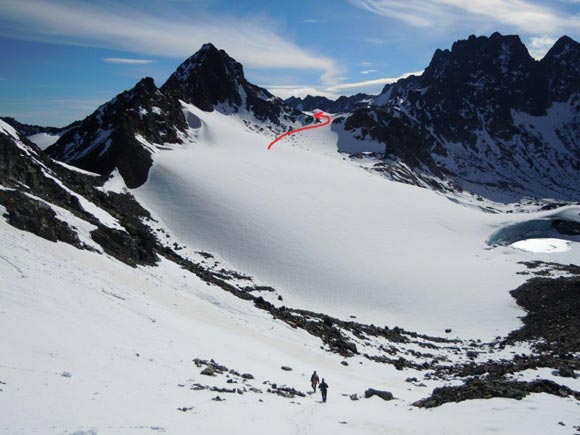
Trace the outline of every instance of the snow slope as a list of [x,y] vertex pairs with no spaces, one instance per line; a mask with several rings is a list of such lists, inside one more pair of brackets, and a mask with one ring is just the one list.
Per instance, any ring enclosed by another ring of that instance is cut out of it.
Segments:
[[[425,410],[411,405],[445,382],[413,369],[398,370],[393,364],[377,363],[356,354],[344,366],[339,355],[328,352],[320,339],[292,326],[163,259],[157,267],[130,267],[107,255],[91,240],[92,225],[48,202],[58,218],[76,229],[81,240],[97,249],[94,253],[62,243],[53,243],[8,225],[0,206],[0,362],[0,435],[102,435],[220,433],[341,434],[392,433],[400,434],[533,433],[567,434],[578,421],[578,401],[535,393],[520,401],[504,399],[477,400]],[[256,283],[277,284],[287,305],[360,315],[359,321],[396,322],[420,332],[439,329],[443,324],[463,329],[452,332],[480,337],[516,324],[518,311],[506,294],[517,260],[544,258],[565,262],[577,261],[577,244],[569,240],[569,252],[538,255],[503,246],[489,251],[484,242],[493,231],[517,220],[545,218],[551,213],[503,216],[483,213],[479,208],[460,205],[428,191],[394,183],[366,171],[336,153],[336,133],[320,129],[266,153],[267,138],[246,130],[236,119],[198,112],[200,129],[190,132],[191,144],[159,150],[149,184],[137,192],[158,220],[155,226],[169,236],[167,243],[187,241],[183,254],[206,248],[221,254],[225,261],[252,271]],[[329,403],[321,404],[318,394],[289,399],[267,392],[273,383],[307,391],[309,375],[315,369],[330,384]],[[241,373],[252,373],[256,379],[246,380],[232,373],[211,377],[203,375],[193,359],[213,359]],[[362,341],[348,334],[363,354],[383,346],[420,351],[419,342],[393,343],[377,337]],[[78,201],[105,225],[119,229],[119,221],[76,192]],[[370,387],[392,391],[396,399],[387,403],[377,398],[351,401],[350,394],[361,396]],[[528,343],[490,353],[483,351],[477,361],[530,352]],[[423,357],[461,361],[453,342]],[[484,272],[494,275],[493,266],[502,274],[496,279],[503,286],[478,295],[470,286],[481,289],[497,278],[480,283]],[[197,386],[244,389],[244,394],[197,390]],[[101,188],[125,191],[118,175]],[[577,218],[578,210],[572,207],[552,213],[560,217]],[[24,155],[35,156],[24,144],[15,142]],[[445,289],[446,285],[466,284],[466,289]],[[425,386],[405,381],[415,375]],[[444,304],[457,307],[454,314]],[[213,401],[217,394],[226,401]],[[499,322],[496,330],[489,319]],[[434,301],[431,314],[427,302]]]
[[363,170],[336,153],[337,135],[328,129],[317,129],[280,141],[270,152],[265,149],[271,139],[245,128],[235,116],[204,112],[190,105],[183,105],[187,119],[196,119],[189,144],[158,152],[148,182],[135,192],[139,201],[157,214],[183,243],[218,255],[233,268],[247,273],[280,291],[288,304],[344,317],[355,315],[364,322],[395,326],[437,335],[450,326],[459,336],[489,339],[517,328],[521,314],[508,292],[524,281],[518,261],[534,259],[577,263],[580,253],[577,243],[570,243],[570,251],[542,256],[507,247],[491,249],[485,243],[491,233],[509,223],[541,216],[537,214],[492,214],[453,202],[429,190],[392,182]]
[[[101,254],[78,250],[66,244],[49,242],[11,227],[0,218],[0,350],[0,435],[91,435],[255,433],[304,434],[351,434],[374,433],[418,434],[464,434],[467,427],[472,434],[504,433],[513,435],[535,433],[569,434],[571,426],[578,423],[578,402],[537,393],[519,401],[504,399],[482,400],[446,405],[431,411],[408,406],[440,383],[426,380],[429,388],[412,388],[403,379],[416,374],[413,370],[397,371],[393,366],[373,363],[358,357],[351,358],[347,367],[340,364],[340,357],[321,350],[318,339],[275,320],[247,303],[201,281],[167,261],[155,268],[132,268]],[[211,358],[234,369],[255,374],[253,385],[263,390],[263,394],[220,394],[226,401],[214,402],[215,392],[190,390],[192,383],[226,386],[225,377],[211,378],[203,376],[191,360],[195,358]],[[315,368],[330,384],[329,403],[322,405],[317,395],[290,400],[266,393],[264,381],[283,383],[306,392],[309,375]],[[388,403],[376,398],[354,402],[342,394],[361,394],[369,386],[391,390],[398,399]],[[280,365],[292,366],[293,372],[281,371]]]

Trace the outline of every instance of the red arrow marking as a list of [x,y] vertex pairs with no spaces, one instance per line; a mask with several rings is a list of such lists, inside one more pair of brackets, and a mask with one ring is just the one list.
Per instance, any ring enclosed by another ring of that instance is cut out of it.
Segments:
[[296,129],[286,132],[279,136],[275,139],[268,145],[267,149],[270,150],[273,145],[284,137],[301,131],[322,127],[327,125],[331,122],[331,118],[327,115],[326,115],[321,112],[318,112],[311,115],[316,119],[320,121],[323,117],[327,120],[319,124],[316,124]]

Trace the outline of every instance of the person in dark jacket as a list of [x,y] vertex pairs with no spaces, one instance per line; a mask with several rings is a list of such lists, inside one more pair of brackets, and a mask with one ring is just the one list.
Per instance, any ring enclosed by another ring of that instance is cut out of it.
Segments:
[[311,384],[314,392],[316,392],[317,385],[319,384],[319,378],[316,372],[317,371],[314,371],[311,377]]
[[319,388],[321,392],[322,396],[322,400],[325,404],[326,403],[328,386],[325,382],[324,378],[323,377],[321,384],[320,382]]

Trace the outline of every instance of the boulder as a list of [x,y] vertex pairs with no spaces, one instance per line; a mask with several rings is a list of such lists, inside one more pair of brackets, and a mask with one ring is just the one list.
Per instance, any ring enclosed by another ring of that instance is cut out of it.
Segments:
[[212,366],[208,366],[202,370],[200,374],[202,375],[211,376],[216,376],[214,367]]
[[563,366],[558,370],[558,374],[560,377],[575,378],[576,378],[576,375],[573,369],[567,366]]
[[365,391],[365,398],[370,398],[374,396],[377,396],[386,401],[389,401],[394,399],[394,397],[392,393],[387,391],[378,390],[371,388],[370,388]]

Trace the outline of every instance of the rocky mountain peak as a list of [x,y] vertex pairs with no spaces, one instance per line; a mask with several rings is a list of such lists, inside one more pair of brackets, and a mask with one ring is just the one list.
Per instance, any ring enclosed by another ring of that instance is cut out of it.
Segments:
[[580,44],[567,36],[563,36],[554,45],[540,62],[548,79],[550,92],[552,100],[557,101],[567,101],[572,95],[580,93]]
[[544,60],[548,61],[552,61],[556,59],[564,61],[571,57],[577,57],[580,52],[580,44],[568,36],[564,35],[556,41],[554,45],[548,52],[544,58]]
[[217,110],[227,114],[244,112],[243,119],[248,127],[260,130],[267,128],[280,132],[297,122],[303,122],[306,116],[292,108],[266,90],[250,83],[245,79],[242,65],[223,51],[208,42],[197,52],[182,63],[161,88],[157,88],[152,78],[148,77],[142,79],[131,89],[121,93],[98,109],[73,128],[69,129],[47,152],[54,158],[84,169],[101,174],[109,174],[116,168],[130,188],[138,187],[146,181],[152,161],[151,155],[158,145],[180,143],[188,126],[183,115],[181,102],[191,104],[205,111]]
[[[519,37],[495,33],[488,37],[472,35],[466,39],[455,42],[449,50],[436,50],[430,64],[422,76],[404,79],[386,87],[381,95],[374,100],[375,107],[357,110],[343,125],[359,139],[372,139],[385,145],[385,155],[418,167],[417,160],[434,173],[436,169],[448,170],[448,177],[470,190],[474,184],[486,184],[482,191],[499,199],[508,190],[530,195],[577,198],[578,193],[575,167],[579,167],[578,116],[580,109],[580,45],[568,37],[561,38],[541,62],[533,59]],[[411,159],[396,146],[408,138],[413,139],[407,146],[418,159]],[[434,159],[430,163],[425,159],[426,153]]]
[[468,39],[456,41],[452,46],[451,50],[437,50],[434,55],[430,64],[425,71],[424,77],[429,80],[443,82],[455,82],[459,80],[465,81],[471,79],[481,82],[489,79],[511,82],[517,82],[528,78],[534,66],[535,62],[518,36],[514,35],[502,35],[496,32],[489,37],[471,35]]
[[244,76],[243,66],[224,51],[217,49],[212,43],[205,43],[200,50],[184,61],[170,77],[161,89],[163,93],[196,106],[205,111],[213,111],[217,104],[228,104],[234,106],[239,106],[243,103],[240,87],[244,88],[247,82]]

